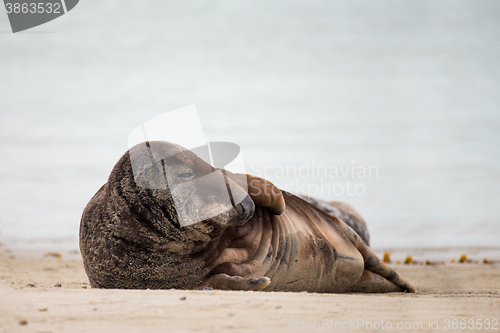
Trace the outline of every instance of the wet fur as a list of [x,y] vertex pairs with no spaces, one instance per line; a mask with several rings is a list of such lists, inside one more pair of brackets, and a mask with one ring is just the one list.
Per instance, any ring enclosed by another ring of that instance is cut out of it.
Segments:
[[181,233],[171,197],[165,194],[166,190],[150,190],[141,188],[136,185],[132,174],[129,155],[125,154],[119,161],[113,170],[107,183],[96,193],[87,206],[83,214],[80,230],[80,247],[84,261],[85,269],[92,287],[103,288],[149,288],[153,289],[174,288],[188,289],[201,284],[208,271],[201,262],[195,261],[191,256],[197,241],[210,240],[194,233]]

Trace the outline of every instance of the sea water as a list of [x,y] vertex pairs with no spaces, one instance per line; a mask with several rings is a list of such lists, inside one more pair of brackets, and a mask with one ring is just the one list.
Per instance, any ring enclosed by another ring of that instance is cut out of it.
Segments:
[[83,0],[67,14],[47,24],[12,35],[6,14],[0,11],[0,228],[4,247],[77,247],[80,217],[87,202],[106,180],[113,166],[128,147],[128,134],[143,122],[186,105],[196,104],[207,141],[227,141],[239,144],[247,172],[267,178],[288,191],[351,204],[368,222],[373,248],[429,248],[497,245],[500,234],[500,49],[498,39],[500,28],[500,3],[491,1],[214,1],[144,1],[136,2]]

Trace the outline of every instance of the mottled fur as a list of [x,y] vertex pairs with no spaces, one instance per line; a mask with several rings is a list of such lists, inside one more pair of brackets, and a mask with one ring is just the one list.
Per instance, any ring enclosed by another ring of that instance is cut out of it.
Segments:
[[[129,151],[122,156],[113,169],[106,184],[94,195],[83,212],[80,228],[80,246],[86,272],[92,287],[107,288],[177,288],[190,289],[200,285],[210,273],[202,262],[193,258],[193,254],[201,250],[205,244],[218,235],[236,216],[241,220],[247,220],[254,206],[250,198],[241,204],[251,204],[244,218],[238,217],[235,211],[230,211],[213,219],[181,228],[176,213],[169,189],[145,189],[136,184],[146,184],[157,177],[158,168],[153,167],[145,168],[138,178],[134,180]],[[209,172],[215,170],[189,151],[184,151],[174,157],[181,162],[180,166],[191,165],[194,171]],[[165,152],[182,149],[176,145],[160,142],[151,142],[149,145],[157,152]],[[138,146],[134,147],[135,158],[147,165],[149,158]]]
[[190,255],[196,244],[180,232],[172,200],[163,190],[150,190],[137,187],[132,176],[129,157],[126,153],[116,165],[107,182],[90,201],[83,214],[80,232],[80,246],[87,274],[92,287],[107,288],[191,288],[203,282],[203,276],[208,273],[203,264],[192,259]]

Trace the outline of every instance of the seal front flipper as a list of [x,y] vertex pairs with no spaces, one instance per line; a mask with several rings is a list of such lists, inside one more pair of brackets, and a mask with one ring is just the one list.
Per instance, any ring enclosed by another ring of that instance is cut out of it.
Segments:
[[258,291],[261,290],[269,285],[271,281],[268,277],[256,278],[245,278],[238,276],[230,276],[224,273],[220,273],[210,277],[197,288],[202,289],[206,287],[210,287],[215,289],[226,290],[254,291]]
[[[259,177],[247,174],[234,174],[224,169],[224,174],[229,178],[244,188],[248,188],[248,194],[257,206],[267,207],[273,215],[281,215],[285,209],[285,201],[281,191],[274,184],[269,181]],[[246,185],[244,182],[246,178]]]

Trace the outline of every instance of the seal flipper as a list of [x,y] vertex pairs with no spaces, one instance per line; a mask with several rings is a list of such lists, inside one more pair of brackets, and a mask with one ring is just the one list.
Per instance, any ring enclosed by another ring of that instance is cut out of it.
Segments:
[[238,276],[230,276],[224,273],[220,273],[210,277],[197,288],[202,289],[206,287],[211,287],[215,289],[228,290],[253,291],[257,291],[261,290],[269,285],[271,281],[268,277],[256,278],[245,278]]
[[[380,276],[391,282],[398,287],[407,292],[415,293],[416,289],[410,282],[386,264],[379,258],[375,254],[351,228],[341,220],[333,216],[329,216],[332,220],[343,232],[361,254],[364,260],[364,268],[365,270]],[[372,278],[376,281],[376,277],[370,276],[367,281]],[[369,290],[365,290],[365,292],[369,292]]]
[[356,283],[349,288],[348,292],[373,293],[401,292],[404,291],[399,287],[393,283],[379,275],[368,270],[364,270],[362,275]]
[[[224,169],[224,174],[229,178],[244,188],[248,188],[248,194],[252,199],[256,205],[268,208],[270,212],[276,215],[281,215],[285,209],[285,201],[281,191],[274,184],[269,181],[259,177],[246,174],[234,174]],[[247,184],[242,184],[245,179],[245,175]]]

